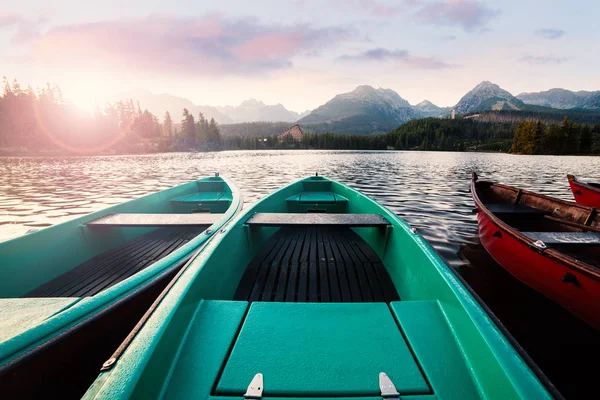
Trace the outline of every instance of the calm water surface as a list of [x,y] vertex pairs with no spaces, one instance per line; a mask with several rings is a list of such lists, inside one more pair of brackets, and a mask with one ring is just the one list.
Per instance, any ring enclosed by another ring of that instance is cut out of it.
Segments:
[[218,172],[234,180],[243,192],[246,207],[281,186],[315,173],[349,184],[379,201],[415,227],[449,264],[458,271],[488,305],[563,393],[568,398],[585,397],[596,379],[595,369],[582,365],[586,361],[595,366],[600,358],[600,336],[551,302],[515,280],[493,261],[481,246],[477,236],[477,223],[469,190],[470,171],[477,171],[481,179],[492,180],[565,199],[572,200],[566,177],[567,172],[600,182],[600,157],[518,156],[484,153],[315,151],[258,151],[254,152],[186,153],[131,156],[65,157],[16,157],[0,158],[0,241],[20,236],[31,230],[48,226],[150,193]]

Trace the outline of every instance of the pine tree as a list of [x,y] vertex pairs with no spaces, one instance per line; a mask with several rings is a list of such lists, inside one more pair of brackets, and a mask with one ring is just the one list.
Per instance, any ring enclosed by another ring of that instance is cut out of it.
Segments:
[[195,148],[197,143],[196,138],[196,127],[193,115],[189,113],[189,109],[188,111],[185,107],[183,111],[182,128],[182,133],[184,137],[186,144],[189,148]]
[[171,117],[169,112],[167,111],[165,114],[163,124],[163,133],[166,137],[171,138],[173,135],[173,125]]
[[593,136],[592,131],[588,125],[583,124],[580,129],[580,145],[579,152],[582,154],[588,154],[592,153],[593,141]]

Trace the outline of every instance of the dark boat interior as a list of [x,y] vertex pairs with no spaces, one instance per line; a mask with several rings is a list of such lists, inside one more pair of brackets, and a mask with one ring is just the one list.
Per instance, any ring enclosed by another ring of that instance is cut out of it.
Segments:
[[85,262],[22,296],[23,297],[84,297],[93,296],[139,272],[183,246],[203,231],[205,227],[178,227],[174,228],[159,228],[107,251]]
[[390,302],[400,300],[393,282],[379,257],[363,239],[349,228],[345,227],[283,227],[276,232],[262,247],[246,269],[234,296],[234,300],[280,302]]
[[477,194],[488,210],[505,223],[535,241],[542,241],[547,248],[552,248],[595,267],[600,268],[600,215],[596,209],[556,199],[504,185],[479,180],[476,184]]
[[600,189],[600,183],[588,182],[584,182],[588,185],[593,187],[598,188]]

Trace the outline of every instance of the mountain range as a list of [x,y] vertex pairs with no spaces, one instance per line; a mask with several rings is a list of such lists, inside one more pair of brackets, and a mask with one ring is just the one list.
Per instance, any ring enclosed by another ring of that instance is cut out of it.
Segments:
[[112,101],[127,100],[131,99],[135,102],[139,102],[141,109],[147,109],[161,119],[167,110],[171,115],[172,119],[177,122],[180,118],[183,109],[187,108],[190,113],[196,117],[201,112],[206,119],[214,118],[217,123],[222,124],[263,121],[294,122],[310,112],[298,113],[288,110],[282,104],[272,105],[268,105],[260,101],[253,99],[247,100],[243,102],[238,106],[227,106],[221,107],[196,105],[189,99],[168,94],[156,94],[144,89],[135,89],[135,90],[119,94],[113,97]]
[[517,98],[528,104],[554,108],[557,109],[573,109],[577,108],[584,109],[590,109],[599,108],[598,104],[600,101],[600,91],[580,91],[574,92],[569,90],[558,88],[557,88],[546,91],[530,93],[522,93],[517,96]]
[[508,111],[558,114],[569,111],[578,112],[593,112],[600,111],[600,91],[591,92],[583,91],[575,92],[563,89],[552,89],[547,91],[534,93],[525,93],[515,96],[492,82],[484,81],[465,94],[454,107],[440,107],[426,100],[413,106],[392,89],[376,88],[366,85],[359,86],[351,92],[338,94],[324,104],[311,111],[300,113],[288,110],[282,104],[268,105],[256,99],[246,100],[238,106],[199,106],[187,99],[166,94],[155,94],[145,90],[138,90],[120,95],[119,99],[132,99],[159,117],[167,110],[171,113],[173,119],[177,122],[182,109],[187,108],[195,117],[201,111],[207,119],[213,118],[220,124],[267,121],[278,122],[296,122],[306,129],[318,132],[347,133],[365,133],[386,132],[410,120],[428,117],[451,117],[453,109],[456,115],[472,114],[488,111]]
[[237,107],[232,106],[216,107],[218,111],[227,116],[235,122],[254,122],[261,121],[294,122],[311,112],[310,110],[300,113],[288,110],[281,104],[273,105],[268,105],[256,99],[250,99],[245,101],[244,101]]

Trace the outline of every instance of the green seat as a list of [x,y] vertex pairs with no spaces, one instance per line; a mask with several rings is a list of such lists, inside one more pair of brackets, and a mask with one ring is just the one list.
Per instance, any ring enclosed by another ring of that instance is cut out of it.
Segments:
[[226,211],[233,198],[230,193],[222,192],[197,192],[195,193],[189,194],[172,199],[171,204],[175,212],[181,213],[199,211],[209,211],[212,213],[222,213]]
[[338,194],[330,192],[325,192],[307,191],[287,198],[286,201],[289,212],[305,212],[316,209],[328,212],[341,213],[345,211],[348,201],[348,199]]
[[379,374],[383,371],[392,379],[401,394],[431,394],[430,389],[401,333],[386,303],[271,303],[253,302],[217,385],[215,392],[216,396],[242,396],[256,373],[264,375],[264,397],[352,397],[367,396],[380,397]]

